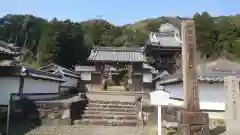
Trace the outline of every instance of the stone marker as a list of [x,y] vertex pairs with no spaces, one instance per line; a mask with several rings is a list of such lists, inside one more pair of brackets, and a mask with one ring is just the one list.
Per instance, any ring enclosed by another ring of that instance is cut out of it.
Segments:
[[225,98],[227,99],[225,111],[225,119],[227,128],[226,134],[229,135],[240,135],[240,98],[239,83],[239,78],[235,76],[230,76],[225,78],[224,85],[227,93],[226,94],[227,97]]
[[177,116],[178,120],[180,123],[178,129],[178,135],[208,135],[209,133],[209,118],[207,113],[204,113],[200,112],[199,97],[199,93],[197,81],[196,56],[196,41],[195,28],[195,24],[193,20],[186,20],[181,23],[182,48],[182,66],[183,76],[184,98],[184,105],[185,111],[179,111]]

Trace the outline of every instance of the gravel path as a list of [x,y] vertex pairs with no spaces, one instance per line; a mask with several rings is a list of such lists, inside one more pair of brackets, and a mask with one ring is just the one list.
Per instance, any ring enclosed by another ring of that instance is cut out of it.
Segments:
[[136,127],[127,127],[117,126],[119,127],[111,126],[100,126],[86,125],[82,125],[64,126],[60,125],[62,126],[41,126],[34,129],[27,133],[27,135],[137,135],[138,131]]

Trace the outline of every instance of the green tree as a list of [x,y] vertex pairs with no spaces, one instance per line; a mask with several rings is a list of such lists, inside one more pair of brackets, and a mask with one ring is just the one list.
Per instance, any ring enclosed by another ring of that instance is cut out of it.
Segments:
[[203,12],[202,14],[196,13],[193,18],[195,20],[196,32],[197,42],[198,48],[200,51],[203,57],[207,57],[205,58],[211,57],[216,50],[215,51],[215,46],[217,41],[216,40],[218,34],[216,30],[215,31],[215,27],[213,19],[207,12]]
[[50,28],[52,25],[53,29],[47,30],[47,34],[44,34],[41,45],[42,45],[39,50],[40,60],[41,63],[46,63],[50,61],[51,61],[60,65],[67,68],[73,68],[73,66],[79,62],[86,60],[89,54],[89,50],[84,44],[84,37],[82,31],[81,25],[76,23],[73,23],[68,20],[58,24],[50,24]]

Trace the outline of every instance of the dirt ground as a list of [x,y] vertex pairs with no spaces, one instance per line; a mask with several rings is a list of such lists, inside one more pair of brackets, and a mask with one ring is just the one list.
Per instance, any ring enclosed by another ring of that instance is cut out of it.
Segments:
[[102,126],[84,125],[77,125],[69,126],[65,125],[67,126],[44,126],[38,127],[25,134],[28,135],[80,135],[78,134],[85,135],[124,135],[137,135],[138,133],[138,131],[136,127],[124,127],[106,126]]
[[[22,122],[15,125],[11,126],[10,130],[9,135],[70,135],[80,135],[78,134],[85,135],[139,135],[140,133],[139,128],[135,127],[114,126],[104,126],[84,125],[75,125],[69,126],[71,125],[47,126],[38,126],[35,124],[30,123],[26,121],[22,121]],[[210,126],[211,132],[210,130],[211,135],[220,135],[219,133],[223,133],[221,135],[225,135],[224,131],[226,126],[222,126],[218,127],[218,126],[223,124],[218,119],[217,123],[214,119],[215,123],[211,122],[210,121]],[[157,135],[157,129],[154,125],[154,127],[144,128],[145,129],[147,133],[146,135]],[[164,134],[165,135],[175,135],[176,130],[164,129],[163,128]]]

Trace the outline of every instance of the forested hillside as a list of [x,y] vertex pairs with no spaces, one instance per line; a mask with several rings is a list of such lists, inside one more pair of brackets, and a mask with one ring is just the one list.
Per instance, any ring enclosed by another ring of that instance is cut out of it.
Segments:
[[[21,50],[24,54],[23,63],[35,67],[47,64],[49,62],[55,62],[69,68],[78,62],[84,62],[89,55],[89,51],[92,45],[101,46],[142,46],[148,41],[148,35],[150,31],[158,31],[159,26],[163,23],[169,22],[180,28],[180,23],[183,18],[177,17],[162,17],[144,20],[137,22],[134,24],[127,24],[123,26],[116,26],[104,20],[90,20],[82,22],[73,22],[70,20],[61,21],[56,18],[52,19],[52,21],[48,21],[38,17],[30,15],[7,15],[2,17],[0,21],[1,26],[0,29],[0,39],[9,42],[16,42],[18,46],[22,48]],[[197,36],[198,50],[202,53],[202,57],[209,58],[209,57],[214,58],[221,56],[234,60],[238,60],[240,56],[240,16],[228,16],[212,17],[206,12],[194,14],[193,18],[196,22]]]

